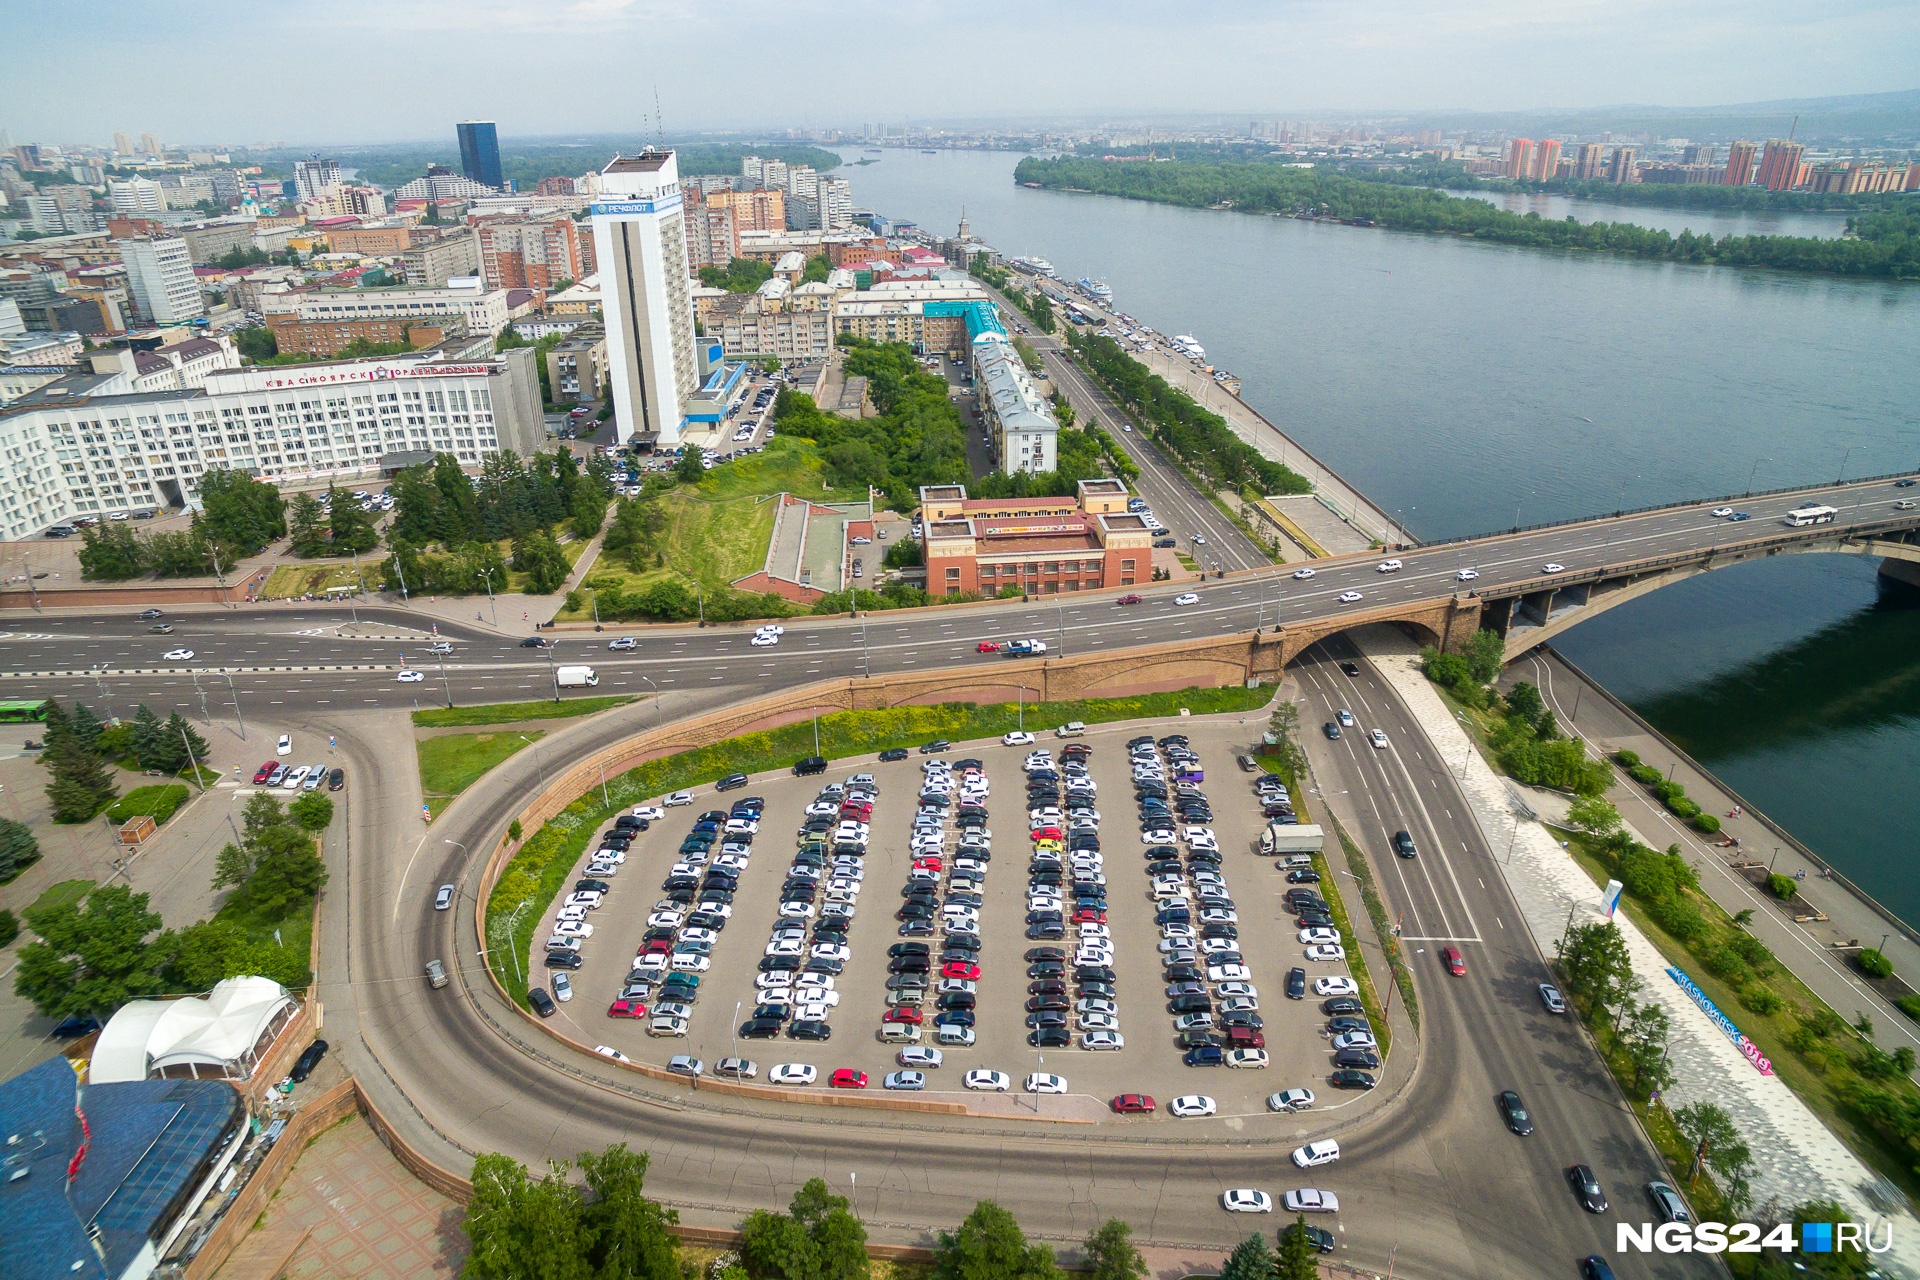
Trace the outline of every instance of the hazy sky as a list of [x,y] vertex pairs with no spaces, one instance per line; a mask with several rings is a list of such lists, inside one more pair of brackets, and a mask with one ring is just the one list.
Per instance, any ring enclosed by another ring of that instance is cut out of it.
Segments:
[[0,124],[17,141],[108,143],[114,130],[158,132],[167,142],[355,142],[449,137],[457,118],[495,118],[503,135],[641,130],[658,91],[668,132],[1002,116],[1218,110],[1230,116],[1328,113],[1337,109],[1503,110],[1633,103],[1684,106],[1914,88],[1920,72],[1920,5],[1904,0],[1444,0],[971,0],[963,4],[726,0],[210,0],[178,4],[105,0],[25,7],[13,13],[0,69]]

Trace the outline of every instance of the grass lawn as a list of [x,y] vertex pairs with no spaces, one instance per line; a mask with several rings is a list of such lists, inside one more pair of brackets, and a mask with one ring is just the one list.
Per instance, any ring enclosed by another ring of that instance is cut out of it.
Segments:
[[559,701],[547,700],[479,705],[464,707],[430,709],[413,712],[413,722],[420,727],[441,727],[497,724],[539,719],[572,718],[591,714],[634,701],[634,696],[612,695]]
[[[714,589],[763,568],[772,535],[777,507],[771,496],[784,492],[815,500],[864,500],[861,492],[835,494],[823,484],[817,451],[809,441],[776,438],[765,451],[713,469],[697,486],[682,485],[660,499],[668,521],[665,539],[665,567],[637,574],[609,559],[599,561],[589,577],[616,580],[627,591],[674,573]],[[578,611],[559,613],[559,620],[568,621],[592,618],[592,603],[589,597]]]
[[450,734],[421,739],[416,744],[424,800],[435,817],[456,797],[481,776],[543,735],[537,731],[528,735],[509,733]]
[[116,823],[123,823],[136,816],[143,815],[153,816],[156,825],[164,824],[190,797],[190,789],[184,784],[163,784],[138,787],[115,802],[104,812]]
[[29,912],[40,908],[55,907],[77,902],[95,887],[95,883],[82,877],[58,882],[50,886],[25,910]]
[[364,583],[372,590],[379,590],[379,577],[372,570],[378,557],[365,560],[357,573],[352,561],[331,561],[307,565],[282,565],[272,570],[260,593],[262,599],[298,598],[308,594],[320,596],[330,587],[357,587]]

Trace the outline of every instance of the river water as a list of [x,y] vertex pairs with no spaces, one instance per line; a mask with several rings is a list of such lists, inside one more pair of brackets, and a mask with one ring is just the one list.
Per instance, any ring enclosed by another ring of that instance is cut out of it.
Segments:
[[[1920,467],[1920,286],[1654,263],[1026,189],[1012,182],[1013,154],[889,150],[877,164],[843,167],[858,205],[950,235],[964,210],[974,233],[1006,254],[1046,257],[1064,280],[1093,275],[1111,284],[1119,307],[1160,331],[1195,334],[1215,364],[1241,376],[1245,399],[1428,540],[1659,503]],[[1884,584],[1871,561],[1848,556],[1790,556],[1703,576],[1605,613],[1555,642],[1563,652],[1783,825],[1909,921],[1920,922],[1920,885],[1910,819],[1920,792],[1920,593]],[[1837,217],[1653,210],[1552,197],[1512,197],[1548,216],[1575,216],[1708,231],[1837,234]]]
[[1510,193],[1452,190],[1453,195],[1481,199],[1517,214],[1537,213],[1541,218],[1555,221],[1571,217],[1583,223],[1623,222],[1675,233],[1691,228],[1696,234],[1773,235],[1837,238],[1845,231],[1846,214],[1724,210],[1672,209],[1624,204],[1545,193]]

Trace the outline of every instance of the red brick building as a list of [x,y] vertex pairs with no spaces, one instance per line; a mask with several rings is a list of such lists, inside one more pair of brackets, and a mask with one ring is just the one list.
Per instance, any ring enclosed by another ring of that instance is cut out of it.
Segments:
[[970,593],[993,597],[1011,586],[1031,596],[1136,585],[1150,580],[1152,535],[1143,518],[1126,510],[1129,493],[1118,480],[1080,481],[1076,498],[969,499],[963,486],[927,486],[921,490],[927,589],[930,596]]

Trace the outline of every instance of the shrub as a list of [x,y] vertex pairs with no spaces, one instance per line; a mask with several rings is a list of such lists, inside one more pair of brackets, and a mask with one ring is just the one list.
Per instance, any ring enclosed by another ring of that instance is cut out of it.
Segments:
[[1782,901],[1789,901],[1797,895],[1798,884],[1792,877],[1775,873],[1768,876],[1766,886],[1769,892]]
[[1613,753],[1612,759],[1623,768],[1630,770],[1640,765],[1642,759],[1634,752],[1627,749],[1620,749]]
[[0,884],[8,883],[39,859],[41,854],[37,841],[29,827],[12,819],[0,818]]
[[1651,786],[1655,795],[1664,802],[1670,802],[1677,797],[1685,796],[1685,789],[1683,785],[1662,777]]
[[1893,972],[1893,965],[1890,959],[1877,948],[1867,948],[1858,953],[1855,959],[1857,967],[1867,976],[1873,978],[1889,978]]
[[1771,973],[1775,967],[1775,958],[1769,949],[1758,939],[1749,934],[1738,934],[1729,940],[1727,945],[1761,976]]
[[0,948],[9,945],[18,937],[20,930],[19,924],[14,914],[10,910],[0,909]]
[[1752,971],[1739,954],[1729,947],[1722,946],[1712,948],[1702,954],[1701,958],[1708,971],[1734,987],[1743,987],[1754,980]]
[[1657,924],[1672,937],[1684,943],[1690,942],[1701,935],[1706,929],[1706,922],[1701,912],[1684,899],[1676,896],[1655,902],[1649,907],[1649,913]]
[[1740,992],[1739,1001],[1747,1009],[1761,1016],[1767,1016],[1777,1012],[1785,1006],[1785,1000],[1771,988],[1761,982],[1753,982],[1744,987]]
[[135,816],[150,815],[157,825],[164,824],[189,798],[189,788],[183,784],[163,784],[138,787],[107,808],[106,813],[115,823],[122,823]]
[[1709,835],[1719,833],[1722,828],[1721,820],[1712,814],[1702,812],[1694,815],[1691,819],[1692,826],[1698,831]]
[[1899,997],[1895,1002],[1896,1006],[1911,1018],[1920,1021],[1920,994]]
[[1650,786],[1663,780],[1663,776],[1658,770],[1643,764],[1628,767],[1629,776],[1643,785]]
[[1700,815],[1701,811],[1700,806],[1688,797],[1676,795],[1668,798],[1665,802],[1667,809],[1684,820],[1689,820]]

